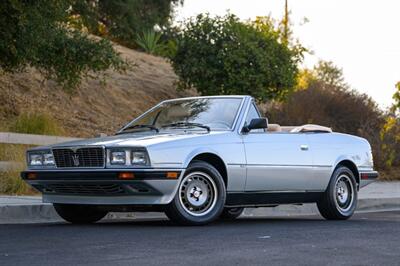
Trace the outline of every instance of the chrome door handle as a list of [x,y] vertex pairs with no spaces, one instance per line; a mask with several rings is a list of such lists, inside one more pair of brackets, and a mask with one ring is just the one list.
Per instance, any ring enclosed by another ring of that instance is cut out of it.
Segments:
[[304,151],[307,151],[309,149],[308,145],[300,145],[300,149]]

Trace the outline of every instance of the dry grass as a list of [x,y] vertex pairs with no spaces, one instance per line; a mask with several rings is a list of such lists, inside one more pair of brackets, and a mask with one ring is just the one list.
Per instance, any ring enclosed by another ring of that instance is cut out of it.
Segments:
[[10,124],[8,132],[23,133],[31,134],[48,135],[52,135],[61,136],[65,134],[64,130],[58,124],[52,117],[52,116],[44,112],[39,113],[21,113],[16,119],[12,121],[11,126]]
[[32,195],[37,193],[20,178],[20,172],[25,169],[25,150],[30,147],[27,145],[0,144],[0,161],[11,161],[16,162],[21,164],[17,169],[3,172],[0,171],[0,194],[19,195]]
[[39,193],[30,187],[27,183],[20,178],[20,173],[23,169],[19,170],[8,171],[4,172],[0,172],[0,194],[11,195],[35,195]]
[[8,74],[0,75],[0,124],[14,124],[16,118],[25,113],[45,112],[50,114],[57,123],[63,127],[66,136],[81,137],[88,137],[96,135],[101,132],[109,134],[115,132],[123,125],[144,111],[162,100],[186,96],[195,95],[194,91],[188,92],[178,92],[175,87],[176,77],[169,62],[162,58],[135,51],[121,46],[114,46],[124,58],[136,65],[123,74],[111,70],[106,72],[106,82],[98,78],[88,78],[75,93],[69,94],[64,91],[52,81],[44,81],[42,76],[32,68],[23,73]]

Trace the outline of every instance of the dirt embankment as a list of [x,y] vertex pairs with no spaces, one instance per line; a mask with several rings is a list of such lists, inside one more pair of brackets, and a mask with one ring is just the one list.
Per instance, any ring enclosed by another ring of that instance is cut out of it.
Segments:
[[28,112],[49,112],[69,136],[89,137],[101,133],[110,133],[114,132],[125,123],[162,100],[179,97],[194,95],[194,92],[177,92],[174,85],[176,77],[169,63],[164,59],[119,46],[115,46],[116,50],[125,58],[135,65],[125,73],[118,73],[114,71],[107,71],[105,81],[100,78],[89,78],[83,81],[79,89],[74,93],[70,94],[65,92],[54,81],[44,81],[43,77],[35,69],[30,69],[23,73],[0,75],[0,123],[4,129],[6,125],[21,113]]

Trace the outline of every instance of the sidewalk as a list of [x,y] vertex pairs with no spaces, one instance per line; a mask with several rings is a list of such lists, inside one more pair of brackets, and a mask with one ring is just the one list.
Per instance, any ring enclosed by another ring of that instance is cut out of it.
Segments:
[[[9,223],[26,223],[49,222],[58,222],[63,220],[56,214],[54,209],[51,204],[42,203],[41,196],[0,196],[0,224]],[[362,189],[359,194],[359,199],[357,211],[400,210],[400,182],[376,182]],[[247,216],[290,216],[316,214],[318,211],[315,204],[305,204],[301,206],[291,205],[283,205],[273,208],[249,208],[245,210],[244,215]],[[166,217],[162,214],[150,213],[111,213],[106,218],[111,219],[153,218],[159,218]]]

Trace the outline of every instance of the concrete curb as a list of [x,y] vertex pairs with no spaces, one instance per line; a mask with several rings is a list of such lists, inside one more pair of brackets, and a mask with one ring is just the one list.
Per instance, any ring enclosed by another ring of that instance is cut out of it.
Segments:
[[[62,220],[57,214],[51,204],[39,203],[32,204],[0,205],[0,224],[13,224],[46,223],[62,222]],[[303,205],[283,205],[272,208],[247,208],[243,215],[246,217],[268,217],[287,216],[310,215],[319,214],[315,204],[305,204]],[[387,211],[400,210],[400,198],[375,198],[359,199],[357,212],[366,212]],[[106,218],[107,220],[118,219],[158,219],[165,218],[165,215],[161,213],[109,213]]]

